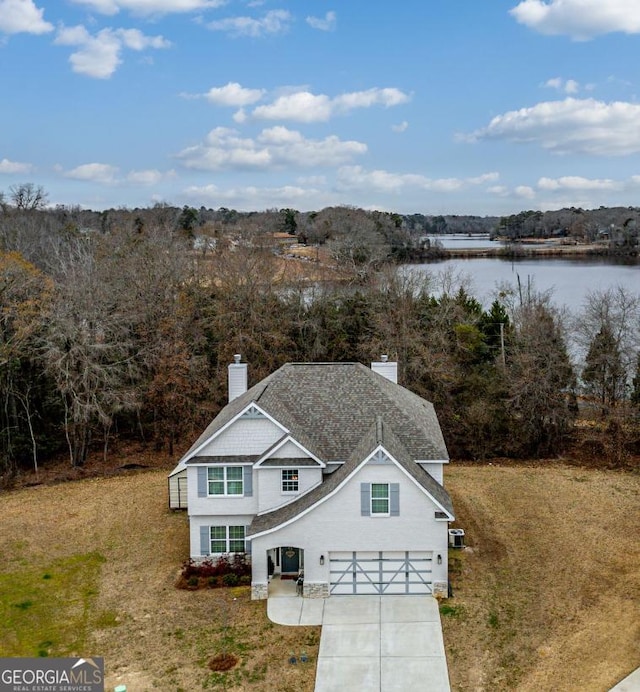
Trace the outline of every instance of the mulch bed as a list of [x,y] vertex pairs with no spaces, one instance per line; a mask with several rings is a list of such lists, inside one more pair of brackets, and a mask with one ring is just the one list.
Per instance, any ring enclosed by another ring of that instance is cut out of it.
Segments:
[[238,657],[229,653],[221,653],[211,658],[208,663],[209,668],[213,671],[219,672],[231,670],[232,668],[236,666],[239,661]]

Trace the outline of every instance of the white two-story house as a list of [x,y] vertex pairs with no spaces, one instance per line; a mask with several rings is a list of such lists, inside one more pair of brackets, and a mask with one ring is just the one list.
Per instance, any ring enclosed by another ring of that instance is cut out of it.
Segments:
[[447,451],[433,406],[397,383],[397,365],[384,357],[369,368],[359,363],[288,363],[248,390],[247,366],[237,357],[229,367],[229,401],[180,461],[169,477],[169,501],[172,508],[186,508],[189,514],[191,558],[200,559],[225,553],[251,553],[253,599],[267,598],[270,576],[304,574],[304,596],[320,597],[336,594],[443,594],[447,592],[448,523],[454,520],[452,503],[443,485],[443,466],[448,463]]

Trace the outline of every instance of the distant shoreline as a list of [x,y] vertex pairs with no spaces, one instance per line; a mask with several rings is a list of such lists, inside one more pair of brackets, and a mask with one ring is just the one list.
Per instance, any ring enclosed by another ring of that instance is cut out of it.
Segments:
[[445,248],[439,249],[439,255],[443,258],[459,259],[470,258],[508,258],[565,256],[578,257],[609,256],[638,258],[637,250],[627,251],[620,249],[613,249],[603,244],[577,244],[573,245],[556,243],[552,244],[542,244],[546,241],[526,240],[522,242],[504,245],[496,243],[496,247],[480,248]]

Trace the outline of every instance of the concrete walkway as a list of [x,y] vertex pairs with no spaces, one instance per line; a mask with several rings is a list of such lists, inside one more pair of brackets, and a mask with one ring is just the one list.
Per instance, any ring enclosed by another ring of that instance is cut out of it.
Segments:
[[612,688],[611,688],[610,692],[640,692],[640,667],[619,683]]
[[369,692],[386,692],[416,690],[423,692],[449,692],[450,688],[437,600],[429,596],[336,596],[326,599],[308,599],[294,596],[277,586],[272,594],[271,585],[267,608],[268,616],[275,623],[287,625],[322,625],[322,630],[316,676],[315,692],[342,692],[353,689]]

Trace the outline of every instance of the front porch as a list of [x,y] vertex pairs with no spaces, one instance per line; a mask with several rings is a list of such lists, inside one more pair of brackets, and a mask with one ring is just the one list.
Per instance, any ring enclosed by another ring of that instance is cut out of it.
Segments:
[[[308,581],[308,575],[305,571],[305,550],[297,546],[278,546],[262,552],[254,547],[252,554],[252,585],[251,596],[253,600],[263,600],[273,596],[280,597],[297,597],[301,595],[306,598],[324,598],[328,596],[328,584]],[[298,593],[297,584],[298,578],[304,575],[302,594]]]
[[292,598],[298,596],[296,589],[296,580],[283,580],[280,575],[275,575],[270,578],[268,586],[268,598]]
[[289,579],[293,580],[297,579],[300,574],[304,572],[304,549],[293,546],[283,546],[267,550],[268,577],[278,575],[285,580]]

